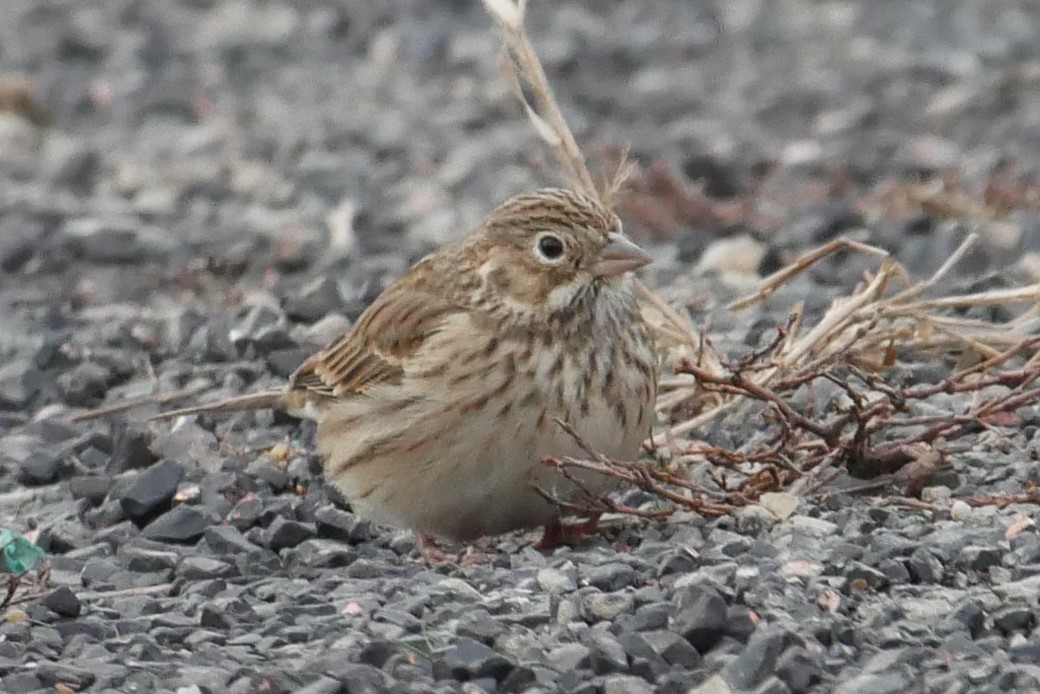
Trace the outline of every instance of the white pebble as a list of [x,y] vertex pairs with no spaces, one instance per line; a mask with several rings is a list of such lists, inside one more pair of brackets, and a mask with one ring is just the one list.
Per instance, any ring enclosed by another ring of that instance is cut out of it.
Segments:
[[968,519],[972,511],[971,507],[965,502],[961,500],[956,500],[951,504],[950,509],[951,518],[956,521],[963,521]]

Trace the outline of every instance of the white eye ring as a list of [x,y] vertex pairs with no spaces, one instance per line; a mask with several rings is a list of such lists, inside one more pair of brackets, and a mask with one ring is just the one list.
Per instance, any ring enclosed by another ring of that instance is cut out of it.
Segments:
[[565,253],[566,247],[562,239],[556,234],[549,232],[543,232],[536,237],[534,244],[534,252],[543,263],[554,264],[561,262],[565,257]]

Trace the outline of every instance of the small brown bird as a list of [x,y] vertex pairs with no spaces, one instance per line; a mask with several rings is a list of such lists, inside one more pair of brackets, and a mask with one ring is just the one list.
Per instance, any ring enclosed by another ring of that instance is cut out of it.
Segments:
[[[657,361],[651,336],[640,316],[629,272],[650,262],[649,255],[622,235],[618,216],[585,195],[561,189],[546,189],[508,199],[469,235],[425,257],[383,291],[346,334],[306,360],[291,377],[288,388],[167,413],[162,418],[191,413],[274,407],[317,421],[317,436],[327,481],[339,488],[359,515],[381,523],[414,529],[424,550],[434,548],[432,536],[464,541],[519,529],[546,527],[538,546],[552,546],[595,527],[595,519],[582,525],[562,526],[558,507],[537,492],[536,485],[562,498],[574,497],[576,486],[539,460],[546,456],[582,456],[582,450],[555,419],[566,421],[598,452],[617,459],[633,459],[651,429],[656,391]],[[604,492],[614,485],[609,477],[585,472],[582,480],[593,489]]]

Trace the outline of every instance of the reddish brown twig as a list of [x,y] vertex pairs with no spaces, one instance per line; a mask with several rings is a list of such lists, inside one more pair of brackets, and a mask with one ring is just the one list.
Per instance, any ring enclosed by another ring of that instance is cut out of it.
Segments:
[[[956,371],[934,383],[897,387],[853,364],[853,354],[848,348],[787,372],[767,385],[749,376],[777,366],[777,352],[784,347],[790,322],[766,346],[713,370],[681,359],[675,371],[694,377],[698,387],[738,397],[746,404],[757,403],[762,435],[734,449],[698,441],[677,446],[669,468],[650,462],[613,461],[597,453],[568,423],[558,421],[587,458],[549,458],[542,462],[556,468],[582,491],[578,501],[563,501],[547,496],[574,513],[613,512],[660,520],[678,508],[719,516],[755,502],[764,492],[785,489],[802,495],[822,487],[842,469],[857,477],[886,479],[845,490],[852,491],[893,488],[904,507],[926,508],[915,498],[945,463],[951,442],[978,430],[1016,421],[1017,409],[1040,403],[1040,360],[1030,359],[1018,367],[1010,362],[1033,355],[1040,346],[1040,337],[1031,337],[975,365]],[[626,506],[589,488],[578,471],[614,477],[624,486],[646,491],[658,501],[652,508]],[[718,491],[693,483],[686,472],[686,464],[701,460],[734,474],[728,481],[717,474]],[[961,411],[925,414],[922,407],[938,394],[974,394]],[[1031,490],[1018,495],[972,497],[969,504],[1040,503],[1040,492]],[[819,403],[813,386],[822,380],[833,385],[844,398],[838,403]]]

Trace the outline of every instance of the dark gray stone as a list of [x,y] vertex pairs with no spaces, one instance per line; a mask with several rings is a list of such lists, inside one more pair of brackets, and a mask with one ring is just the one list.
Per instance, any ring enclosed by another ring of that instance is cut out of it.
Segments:
[[594,633],[586,639],[586,643],[590,648],[589,659],[589,666],[595,674],[600,675],[615,672],[627,672],[629,663],[625,650],[618,640],[608,633]]
[[[1040,644],[1029,641],[1014,644],[1011,648],[1011,658],[1013,662],[1027,664],[1035,668],[1040,666]],[[1038,680],[1034,679],[1034,683]]]
[[195,581],[232,576],[236,573],[235,567],[230,563],[207,557],[186,557],[178,565],[176,571],[177,575],[191,581]]
[[62,398],[70,405],[80,407],[90,407],[98,405],[104,398],[113,375],[110,370],[104,366],[91,362],[84,362],[61,374],[55,381]]
[[258,354],[265,354],[277,349],[282,349],[294,346],[288,334],[286,318],[281,312],[265,304],[257,304],[250,309],[243,318],[234,325],[228,332],[228,337],[233,345],[240,349],[250,346],[256,349]]
[[913,552],[908,560],[907,565],[911,578],[914,582],[928,584],[941,582],[945,574],[945,569],[941,561],[925,548],[919,548]]
[[174,507],[169,511],[161,515],[145,527],[142,532],[143,536],[153,540],[176,543],[193,543],[201,537],[210,523],[203,513],[194,507],[182,504]]
[[986,619],[986,613],[983,607],[976,601],[968,600],[956,608],[950,617],[953,623],[961,628],[966,629],[973,639],[975,639],[981,636],[985,627]]
[[308,524],[286,519],[278,516],[270,525],[266,533],[267,544],[273,551],[277,552],[283,549],[294,547],[305,541],[315,537],[317,532],[314,526]]
[[693,669],[701,666],[702,660],[701,656],[695,648],[683,637],[673,632],[661,630],[642,633],[643,637],[653,650],[671,665],[678,666],[688,669]]
[[247,530],[257,524],[264,510],[264,502],[258,495],[249,495],[238,502],[227,516],[227,520],[230,525],[239,530]]
[[132,469],[146,468],[155,462],[156,457],[150,450],[152,436],[146,428],[130,425],[116,427],[114,433],[114,441],[110,459],[104,471],[109,474],[117,474]]
[[357,520],[354,515],[330,505],[324,505],[315,510],[315,521],[317,533],[321,537],[347,542],[351,540]]
[[463,616],[463,620],[458,626],[456,632],[459,636],[466,636],[480,641],[489,645],[493,644],[496,638],[500,636],[507,630],[506,626],[485,612],[474,611]]
[[861,562],[856,561],[851,563],[844,573],[846,580],[845,590],[850,593],[864,590],[875,591],[880,591],[888,588],[888,578],[884,573]]
[[810,691],[822,678],[822,670],[818,658],[801,646],[793,646],[785,651],[777,661],[775,670],[777,675],[788,687],[794,694],[800,694]]
[[335,280],[326,276],[320,276],[305,285],[298,291],[287,297],[283,303],[283,307],[289,317],[295,320],[309,322],[314,322],[333,312],[341,312],[344,307],[344,301]]
[[988,571],[991,567],[999,565],[1001,561],[1003,553],[1000,549],[993,547],[989,547],[972,545],[964,547],[957,559],[958,565],[965,566],[977,572],[983,572]]
[[571,672],[579,669],[588,668],[591,652],[590,648],[582,644],[569,643],[557,646],[549,650],[545,659],[545,664],[558,672]]
[[884,559],[878,565],[878,569],[884,574],[885,578],[889,584],[904,584],[911,582],[911,576],[905,562],[891,559]]
[[512,669],[510,673],[499,683],[498,689],[505,694],[518,694],[525,691],[537,681],[538,677],[535,671],[530,667],[521,665]]
[[128,264],[143,260],[147,253],[147,247],[140,240],[138,230],[131,226],[131,222],[118,220],[106,221],[95,219],[80,219],[66,225],[66,231],[72,251],[88,261],[107,264],[111,263]]
[[167,571],[172,571],[176,565],[179,558],[176,552],[163,549],[154,549],[136,546],[124,546],[120,553],[121,557],[126,563],[126,568],[131,571],[141,573],[149,573]]
[[[29,359],[14,359],[0,365],[0,410],[5,409],[20,410],[27,407],[36,390],[30,386],[30,381],[36,369]],[[2,258],[0,258],[0,267],[2,267]]]
[[101,171],[101,156],[95,149],[88,147],[76,147],[68,150],[57,164],[54,174],[55,183],[65,186],[78,195],[86,195],[92,192]]
[[667,626],[669,617],[672,613],[672,608],[666,602],[660,602],[639,606],[632,615],[625,615],[622,620],[626,629],[638,631],[648,631],[661,629]]
[[703,655],[721,639],[727,626],[727,604],[717,593],[706,591],[694,600],[690,606],[684,609],[675,617],[673,628]]
[[725,668],[724,677],[733,687],[740,689],[753,689],[764,682],[766,678],[774,673],[778,659],[787,647],[791,640],[790,634],[777,629],[763,628],[753,634],[744,650]]
[[753,621],[751,611],[746,607],[735,605],[728,608],[727,613],[727,618],[726,635],[731,637],[741,642],[747,642],[750,637],[754,634],[757,628],[757,623]]
[[265,552],[264,548],[249,541],[237,528],[227,525],[211,525],[204,530],[205,541],[212,551],[218,554],[233,556],[263,555]]
[[1025,630],[1031,630],[1036,621],[1036,615],[1034,611],[1027,606],[1017,605],[1006,607],[993,614],[993,618],[994,626],[1005,632],[1011,632]]
[[79,617],[82,607],[78,598],[74,592],[67,586],[60,586],[46,595],[43,600],[43,604],[49,609],[59,616],[73,619]]
[[171,460],[162,460],[139,474],[132,484],[122,495],[119,501],[128,518],[140,524],[147,522],[152,516],[168,507],[184,475],[184,468],[178,463]]
[[52,688],[59,684],[63,684],[78,689],[83,689],[92,685],[96,678],[91,671],[68,664],[49,661],[42,661],[37,664],[35,675],[43,686]]
[[270,485],[274,492],[279,493],[286,491],[290,483],[290,479],[284,467],[276,461],[265,456],[256,459],[248,465],[245,473]]
[[513,664],[508,660],[481,642],[465,637],[460,637],[434,664],[434,676],[440,679],[454,679],[463,681],[480,677],[492,677],[496,680],[504,679],[513,668]]
[[631,663],[631,671],[635,674],[651,679],[655,679],[670,669],[671,665],[662,653],[671,649],[675,641],[681,642],[686,648],[695,651],[684,639],[671,632],[652,632],[667,635],[659,637],[650,637],[646,634],[631,631],[620,634],[618,639],[625,651]]
[[107,476],[91,476],[76,476],[69,480],[69,490],[73,498],[84,500],[89,506],[97,506],[104,501],[112,487],[113,479]]
[[19,465],[18,478],[23,484],[32,485],[40,485],[52,483],[57,479],[63,466],[61,458],[56,454],[42,450],[31,452]]
[[588,572],[586,579],[590,585],[609,592],[617,591],[630,585],[635,576],[635,571],[630,565],[618,562],[609,562],[594,567]]
[[343,684],[346,694],[380,694],[387,691],[389,683],[387,676],[379,670],[368,665],[344,662],[342,666],[328,672],[326,674],[338,680]]
[[358,553],[350,546],[336,541],[320,539],[308,539],[296,546],[291,559],[292,563],[298,566],[316,568],[337,568],[347,566],[357,559]]

